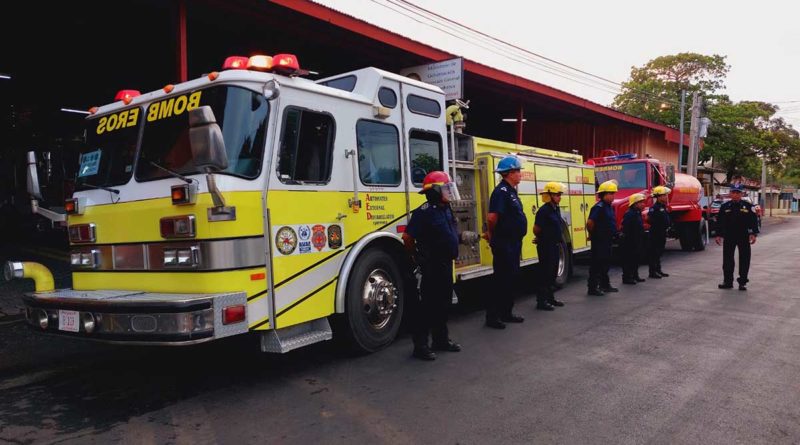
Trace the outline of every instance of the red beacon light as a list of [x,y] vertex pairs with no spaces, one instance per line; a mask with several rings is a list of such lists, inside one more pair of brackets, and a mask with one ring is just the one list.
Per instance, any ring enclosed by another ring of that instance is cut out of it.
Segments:
[[306,74],[308,73],[300,69],[299,62],[296,56],[292,54],[278,54],[273,57],[274,71],[280,74],[291,75],[299,75]]
[[237,69],[248,69],[248,64],[249,58],[242,56],[231,56],[226,58],[223,64],[222,70]]
[[140,96],[142,94],[137,90],[121,90],[117,92],[114,98],[115,102],[120,100],[123,101],[126,105],[130,104],[134,97]]

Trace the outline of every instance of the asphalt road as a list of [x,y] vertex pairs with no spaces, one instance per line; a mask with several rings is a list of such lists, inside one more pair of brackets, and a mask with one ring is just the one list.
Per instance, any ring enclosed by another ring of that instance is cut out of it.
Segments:
[[[411,343],[406,334],[385,351],[365,356],[349,356],[327,343],[280,356],[261,354],[252,338],[236,338],[217,344],[178,349],[124,348],[41,336],[30,333],[14,313],[12,299],[23,287],[0,286],[0,373],[0,442],[19,443],[486,443],[720,443],[799,443],[800,439],[800,296],[797,283],[797,259],[800,255],[800,218],[785,218],[786,223],[770,225],[755,246],[749,292],[716,289],[721,277],[721,248],[713,245],[706,252],[682,253],[670,242],[663,267],[672,277],[623,288],[620,293],[602,297],[585,296],[586,264],[579,264],[572,282],[557,294],[568,305],[552,313],[536,312],[532,296],[519,298],[516,310],[528,319],[501,332],[482,327],[483,313],[467,307],[453,309],[451,335],[465,346],[463,352],[446,354],[431,363],[410,359]],[[620,282],[619,268],[613,268],[612,282]]]

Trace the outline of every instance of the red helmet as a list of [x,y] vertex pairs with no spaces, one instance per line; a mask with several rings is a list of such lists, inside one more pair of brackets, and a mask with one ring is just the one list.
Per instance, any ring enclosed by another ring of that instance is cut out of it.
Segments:
[[424,192],[433,188],[438,185],[438,187],[451,182],[450,176],[446,172],[440,171],[432,171],[426,175],[423,181],[423,185],[422,189],[419,193],[424,193]]

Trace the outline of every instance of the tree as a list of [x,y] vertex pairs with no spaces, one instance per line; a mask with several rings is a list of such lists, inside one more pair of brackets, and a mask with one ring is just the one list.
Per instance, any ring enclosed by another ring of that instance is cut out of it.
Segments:
[[690,98],[695,91],[706,97],[714,96],[718,90],[724,89],[724,80],[730,68],[725,62],[725,56],[717,55],[705,55],[694,53],[681,53],[657,57],[641,67],[632,67],[629,80],[623,82],[621,93],[615,97],[612,106],[622,112],[673,127],[678,129],[680,117],[680,92],[685,89]]
[[765,157],[772,170],[776,172],[786,172],[787,177],[800,173],[800,161],[795,161],[800,155],[800,139],[796,130],[782,119],[774,117],[779,107],[769,103],[757,101],[744,101],[736,103],[720,92],[724,87],[725,78],[730,68],[725,62],[725,56],[689,53],[657,57],[641,67],[632,67],[630,79],[623,83],[623,91],[615,97],[613,106],[623,112],[675,128],[679,127],[680,106],[676,104],[681,90],[700,93],[704,97],[706,114],[712,122],[699,157],[700,161],[706,161],[713,158],[715,165],[725,169],[729,180],[735,176],[760,177],[761,157]]

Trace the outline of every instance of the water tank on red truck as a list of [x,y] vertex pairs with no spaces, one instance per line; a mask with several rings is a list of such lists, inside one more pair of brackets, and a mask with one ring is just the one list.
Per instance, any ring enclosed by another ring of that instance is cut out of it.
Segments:
[[619,190],[613,204],[618,226],[621,226],[622,217],[628,208],[628,197],[635,193],[643,193],[647,198],[644,213],[655,202],[651,196],[653,187],[664,185],[671,189],[668,208],[672,222],[672,226],[669,231],[670,236],[678,239],[683,250],[704,250],[708,240],[708,225],[700,202],[703,192],[702,184],[693,176],[681,173],[674,173],[671,165],[666,168],[658,159],[650,158],[639,159],[635,154],[621,154],[607,149],[600,157],[591,159],[586,162],[595,165],[595,177],[597,185],[610,179],[617,181]]

